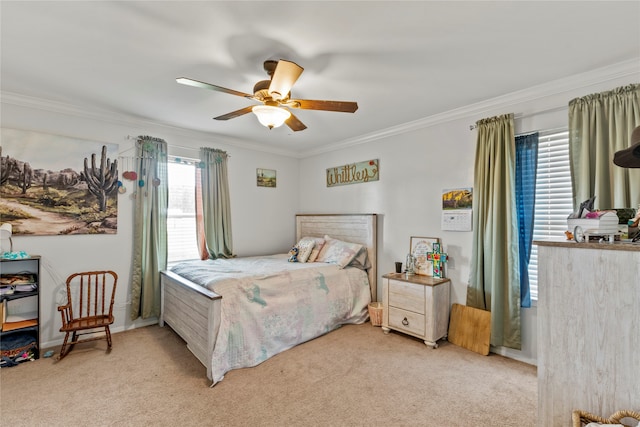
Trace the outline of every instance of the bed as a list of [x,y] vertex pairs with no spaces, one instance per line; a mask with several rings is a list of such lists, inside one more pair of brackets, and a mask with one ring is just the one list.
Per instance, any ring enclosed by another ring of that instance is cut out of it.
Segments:
[[[287,263],[288,254],[277,254],[261,257],[238,258],[231,260],[195,261],[161,272],[161,312],[159,324],[171,327],[186,343],[188,348],[206,368],[208,377],[215,386],[229,370],[254,366],[282,351],[331,331],[346,323],[362,323],[368,319],[367,303],[377,299],[377,214],[298,214],[296,218],[296,243],[304,237],[322,238],[328,235],[331,239],[362,246],[358,260],[364,252],[368,261],[366,266],[355,262],[345,267],[331,263]],[[201,272],[197,264],[205,264],[209,272]],[[211,271],[217,276],[207,276]]]

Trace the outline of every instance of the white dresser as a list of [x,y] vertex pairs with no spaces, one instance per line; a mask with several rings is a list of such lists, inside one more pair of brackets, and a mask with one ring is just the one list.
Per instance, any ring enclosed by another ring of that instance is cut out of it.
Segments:
[[407,275],[403,273],[390,273],[383,276],[383,312],[382,329],[384,333],[388,333],[391,329],[420,338],[429,346],[437,348],[437,341],[447,336],[449,318],[450,302],[450,280],[419,275]]
[[537,425],[541,427],[571,426],[571,412],[577,408],[606,418],[618,410],[640,410],[640,245],[628,243],[587,243],[534,241],[538,246],[538,416]]

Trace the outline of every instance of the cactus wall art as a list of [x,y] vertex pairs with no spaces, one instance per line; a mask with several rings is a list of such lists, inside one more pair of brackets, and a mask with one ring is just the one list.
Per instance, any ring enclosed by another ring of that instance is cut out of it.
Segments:
[[0,216],[3,222],[11,223],[14,235],[115,234],[117,230],[118,166],[118,145],[21,130],[2,128],[0,152]]

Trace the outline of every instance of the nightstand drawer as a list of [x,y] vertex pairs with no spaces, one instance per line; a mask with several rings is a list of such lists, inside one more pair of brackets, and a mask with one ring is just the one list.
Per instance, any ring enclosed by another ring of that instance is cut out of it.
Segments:
[[413,312],[391,307],[389,307],[389,326],[395,329],[408,332],[422,337],[425,335],[425,316]]
[[389,306],[397,307],[417,313],[421,314],[425,314],[425,287],[422,285],[394,280],[389,280],[388,299]]

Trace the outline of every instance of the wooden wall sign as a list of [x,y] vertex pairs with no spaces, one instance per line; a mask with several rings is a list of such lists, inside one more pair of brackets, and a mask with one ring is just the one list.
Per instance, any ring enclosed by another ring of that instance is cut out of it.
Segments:
[[378,159],[329,168],[326,171],[326,177],[327,187],[331,187],[336,186],[374,181],[379,180],[379,170]]

